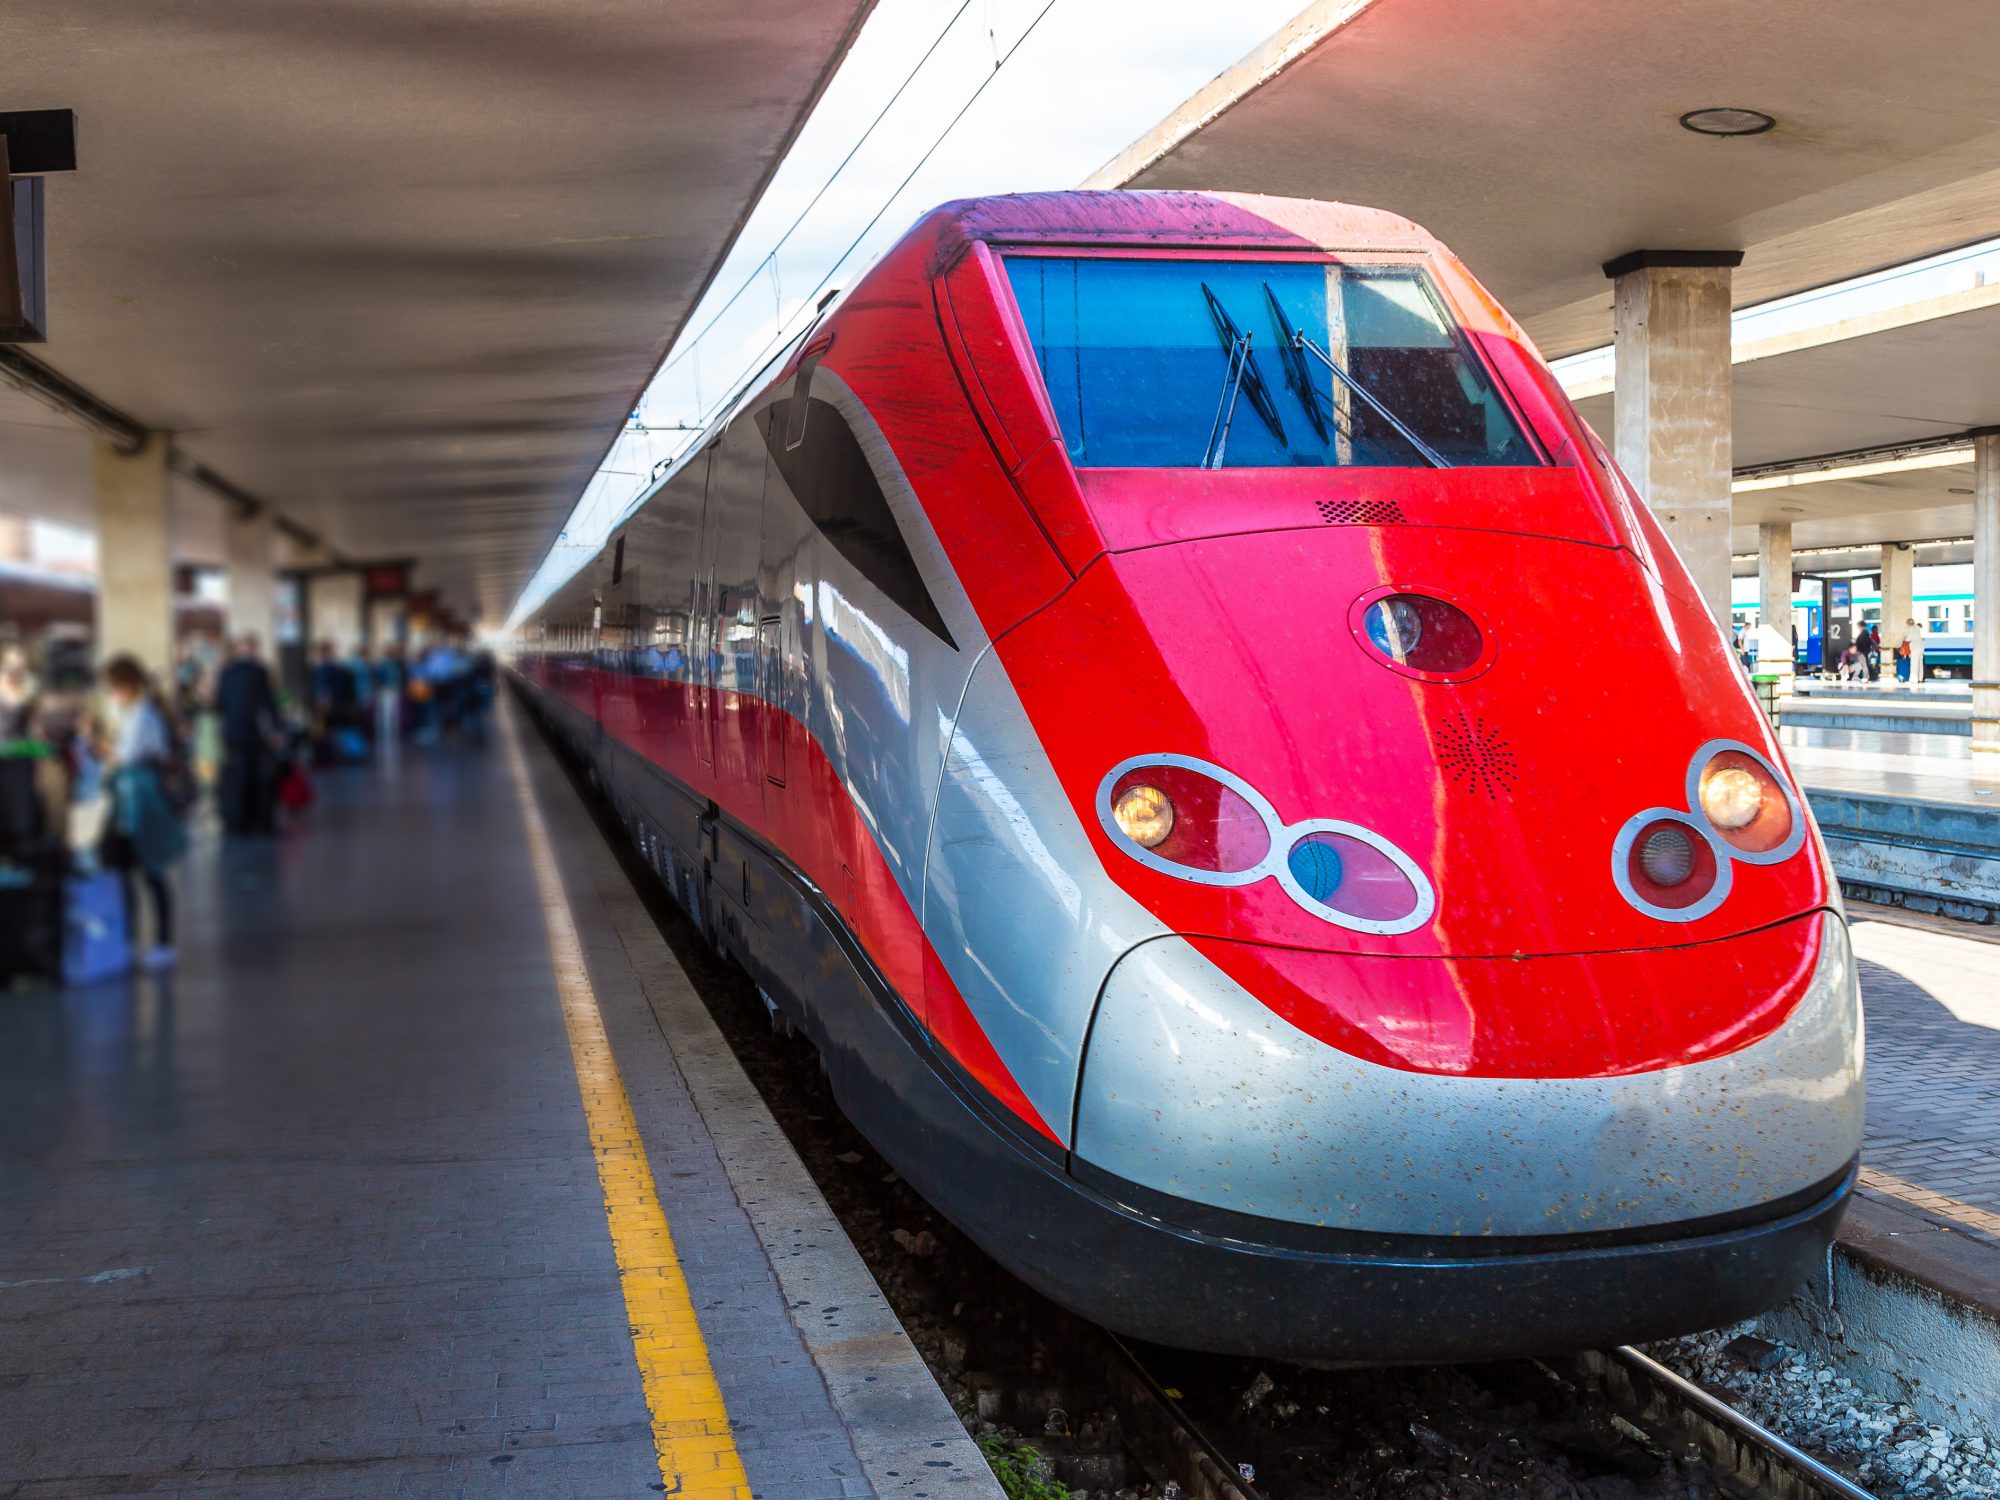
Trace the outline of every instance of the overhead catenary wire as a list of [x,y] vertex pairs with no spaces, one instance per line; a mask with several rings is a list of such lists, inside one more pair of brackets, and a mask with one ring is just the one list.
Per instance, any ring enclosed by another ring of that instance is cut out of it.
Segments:
[[[1006,66],[1036,32],[1058,1],[1047,0],[966,98],[884,200],[801,301],[799,312],[790,320],[781,321],[772,336],[744,366],[745,374],[729,383],[726,395],[712,407],[701,403],[698,392],[695,419],[643,430],[650,432],[671,430],[698,433],[707,431],[715,415],[728,410],[798,333],[792,326],[810,308],[816,318],[824,309],[819,296],[831,283]],[[538,594],[537,581],[559,552],[553,548],[510,610],[510,620],[517,623],[538,599],[545,598],[581,565],[582,559],[561,576],[548,579]],[[702,339],[715,328],[721,314],[756,280],[771,257],[766,255],[743,284],[692,339],[661,366],[660,375],[689,357],[698,357]],[[669,476],[694,447],[692,442],[653,465],[649,482],[628,499],[606,530],[606,535],[623,521],[651,488]],[[899,97],[967,9],[971,0],[964,1],[896,92]],[[832,176],[849,162],[862,143],[858,140]],[[887,104],[868,128],[872,131],[889,110]],[[831,175],[812,201],[817,202],[831,184]],[[575,553],[590,550],[583,544],[570,544]],[[607,471],[601,470],[590,480],[593,486]],[[558,548],[568,533],[568,524],[558,538]]]
[[779,236],[753,270],[685,346],[662,365],[660,374],[670,370],[695,352],[703,338],[718,325],[722,317],[755,282],[767,266],[775,268],[775,257],[845,170],[918,76],[971,5],[971,0],[962,1],[881,109],[790,224]]
[[[894,205],[911,182],[935,154],[1015,53],[1025,44],[1059,0],[1047,0],[1028,25],[950,119],[859,232],[802,299],[801,312],[811,307]],[[746,367],[753,375],[767,365],[772,354],[795,336],[783,323]],[[746,382],[741,380],[731,384],[727,396],[710,410],[721,412],[739,397]],[[695,425],[705,431],[706,424],[699,421]],[[693,353],[695,346],[684,352]]]

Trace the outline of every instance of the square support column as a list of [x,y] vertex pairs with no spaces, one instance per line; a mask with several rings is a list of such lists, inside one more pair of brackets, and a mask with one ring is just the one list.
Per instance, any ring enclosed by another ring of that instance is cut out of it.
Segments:
[[1975,435],[1973,582],[1974,587],[1972,748],[1976,754],[2000,753],[2000,430]]
[[276,627],[276,562],[274,517],[267,509],[248,513],[232,508],[226,520],[227,612],[229,632],[236,638],[255,634],[266,656],[274,650]]
[[99,560],[96,643],[99,661],[129,652],[150,671],[163,679],[171,667],[174,647],[173,578],[168,470],[169,438],[155,433],[137,453],[123,454],[109,437],[94,437],[93,468]]
[[358,571],[341,569],[311,575],[306,588],[308,624],[311,638],[307,643],[309,652],[315,659],[321,644],[331,644],[340,657],[347,657],[362,643],[365,637],[364,580]]
[[1759,622],[1756,634],[1756,671],[1759,676],[1775,673],[1782,679],[1776,690],[1780,695],[1790,691],[1795,665],[1792,631],[1792,526],[1788,523],[1764,523],[1759,525]]
[[1616,379],[1614,393],[1616,457],[1668,536],[1726,638],[1731,620],[1732,417],[1731,280],[1741,252],[1636,251],[1604,265],[1614,284]]
[[1884,682],[1894,681],[1896,652],[1908,629],[1908,622],[1914,611],[1914,547],[1907,543],[1887,543],[1880,547],[1880,600],[1879,632],[1882,644]]

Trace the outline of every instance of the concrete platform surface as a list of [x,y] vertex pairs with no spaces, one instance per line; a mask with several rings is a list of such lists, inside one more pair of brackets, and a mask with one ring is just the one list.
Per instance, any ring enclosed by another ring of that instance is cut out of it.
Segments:
[[277,844],[203,845],[177,875],[186,913],[180,971],[70,991],[0,994],[0,1497],[639,1496],[996,1497],[998,1488],[824,1202],[740,1070],[575,795],[533,735],[504,713],[493,744],[326,776],[308,827]]
[[1787,725],[1778,732],[1786,757],[1808,794],[1814,789],[1906,797],[2000,811],[2000,757],[1973,752],[1968,737],[1931,735]]

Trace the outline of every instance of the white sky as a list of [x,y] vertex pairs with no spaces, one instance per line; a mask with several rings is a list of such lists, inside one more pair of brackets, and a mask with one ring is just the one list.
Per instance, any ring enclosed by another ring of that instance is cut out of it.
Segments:
[[[516,609],[517,619],[590,558],[661,468],[680,455],[700,429],[808,317],[820,286],[847,285],[932,205],[958,197],[1073,187],[1290,20],[1301,0],[881,0],[656,380]],[[867,138],[870,125],[907,78],[910,84]]]

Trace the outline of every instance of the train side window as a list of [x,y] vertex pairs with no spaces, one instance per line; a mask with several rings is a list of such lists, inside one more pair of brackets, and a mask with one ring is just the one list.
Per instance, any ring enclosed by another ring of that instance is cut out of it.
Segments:
[[809,413],[798,447],[787,447],[794,396],[773,403],[762,416],[766,443],[778,471],[814,526],[850,564],[921,625],[956,650],[956,645],[922,577],[869,461],[843,415],[830,402],[808,397]]

